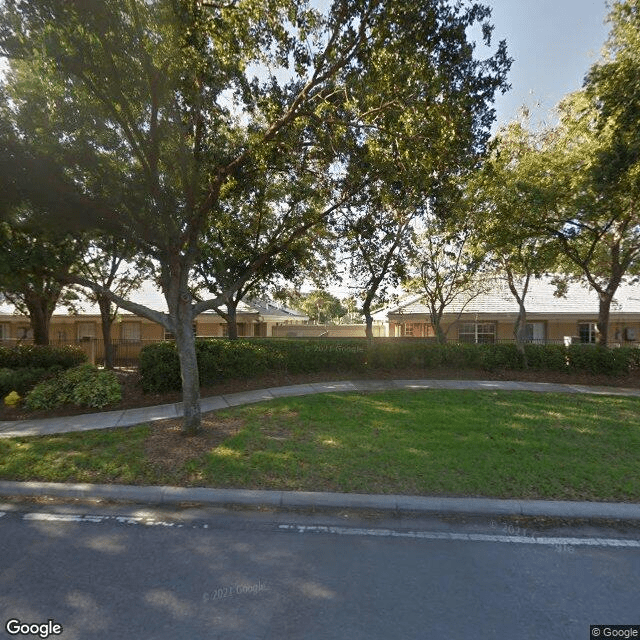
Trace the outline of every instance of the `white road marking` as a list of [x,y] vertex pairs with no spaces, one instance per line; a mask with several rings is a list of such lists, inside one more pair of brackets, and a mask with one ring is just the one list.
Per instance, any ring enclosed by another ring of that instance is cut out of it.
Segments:
[[640,540],[635,540],[600,538],[546,537],[522,536],[506,536],[491,534],[472,534],[437,532],[407,531],[398,531],[386,529],[366,529],[335,526],[293,525],[281,524],[278,529],[294,531],[301,533],[326,533],[338,535],[364,536],[458,541],[491,542],[519,544],[532,544],[554,546],[558,545],[630,548],[640,548]]
[[0,512],[0,517],[3,517],[4,516],[6,512]]
[[[312,525],[280,524],[277,528],[282,531],[294,531],[300,533],[323,533],[337,535],[438,540],[478,542],[488,542],[553,546],[611,547],[620,548],[640,548],[640,540],[603,538],[549,537],[503,535],[492,534],[435,532],[423,531],[401,531],[389,529],[370,529],[351,527]],[[111,521],[130,525],[159,526],[171,528],[185,528],[183,524],[154,519],[154,517],[95,515],[56,514],[37,512],[23,514],[23,520],[30,521],[88,523],[98,524]],[[191,525],[190,528],[207,529],[209,525],[205,524]],[[1,518],[6,512],[0,512]]]
[[34,512],[23,514],[23,520],[32,521],[65,522],[88,523],[103,523],[109,521],[116,521],[122,524],[140,524],[148,526],[183,527],[183,525],[159,520],[149,517],[119,516],[95,515],[50,514],[46,513]]

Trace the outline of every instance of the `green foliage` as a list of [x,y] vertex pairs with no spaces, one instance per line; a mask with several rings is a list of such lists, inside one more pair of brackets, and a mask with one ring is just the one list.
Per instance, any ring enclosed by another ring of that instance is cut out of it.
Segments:
[[60,366],[55,366],[48,369],[42,368],[22,368],[14,369],[4,368],[0,369],[0,397],[12,391],[16,391],[21,395],[24,395],[38,383],[45,379],[53,376],[61,370]]
[[[442,344],[422,339],[367,342],[363,339],[329,340],[283,339],[257,339],[247,340],[203,339],[195,343],[201,386],[213,386],[223,380],[249,378],[268,373],[356,372],[370,370],[393,371],[407,369],[428,370],[443,367],[451,369],[520,370],[524,369],[524,359],[515,344],[466,344],[450,343]],[[640,366],[640,350],[631,348],[609,349],[598,348],[591,345],[573,345],[568,348],[561,345],[546,345],[526,344],[525,349],[529,369],[545,371],[583,371],[594,374],[611,375],[623,375]],[[180,389],[179,360],[174,342],[164,342],[145,346],[140,355],[140,371],[145,392],[161,392]]]
[[567,367],[567,348],[563,345],[550,345],[526,344],[524,348],[527,359],[528,368],[536,370],[561,371],[566,371]]
[[162,342],[142,347],[139,357],[139,369],[142,379],[142,387],[145,392],[158,391],[158,392],[177,389],[181,388],[180,368],[177,350],[174,342]]
[[0,347],[0,368],[18,369],[23,368],[36,368],[48,369],[55,367],[66,369],[77,366],[87,360],[87,356],[80,347],[68,346],[19,345],[14,347]]
[[488,344],[480,346],[483,353],[482,364],[483,368],[492,371],[498,369],[518,370],[523,368],[524,364],[522,355],[518,350],[516,344]]
[[637,358],[635,354],[637,350],[630,348],[609,349],[594,345],[587,345],[578,344],[569,346],[567,350],[568,363],[571,368],[578,371],[585,371],[594,374],[601,374],[614,376],[627,374],[632,369]]
[[[306,373],[328,371],[348,371],[359,370],[364,366],[366,349],[362,340],[342,341],[276,340],[232,340],[211,339],[196,341],[196,350],[200,382],[202,386],[210,386],[227,379],[248,378],[270,372]],[[139,365],[143,388],[147,392],[158,392],[180,389],[179,361],[175,344],[170,341],[145,346],[140,353]]]
[[118,402],[121,398],[121,389],[119,381],[112,371],[100,371],[94,365],[84,364],[68,370],[56,377],[38,384],[27,397],[26,405],[29,410],[52,409],[67,404],[97,408]]
[[240,341],[233,341],[220,340],[216,341],[196,341],[196,350],[201,385],[210,385],[230,377],[247,378],[265,373],[271,366],[269,350],[259,343]]
[[[404,174],[421,183],[433,175],[428,194],[475,158],[489,136],[494,94],[505,87],[509,62],[504,41],[490,55],[477,58],[467,30],[476,25],[490,47],[490,8],[479,3],[334,0],[321,10],[305,0],[268,0],[264,2],[169,2],[165,0],[132,0],[125,2],[0,2],[0,53],[10,62],[0,101],[0,118],[9,125],[0,132],[0,212],[28,204],[34,226],[99,231],[134,242],[133,250],[153,259],[170,312],[166,315],[109,294],[120,307],[143,315],[179,336],[198,314],[218,307],[247,283],[307,262],[305,247],[326,230],[338,210],[362,191],[363,185]],[[180,341],[184,380],[195,402],[197,379],[191,379],[194,344],[191,338]],[[191,290],[205,273],[210,276],[204,284],[216,298],[192,302]],[[72,274],[68,280],[101,292],[95,279]],[[335,171],[337,165],[372,167],[372,172]],[[265,78],[256,77],[256,69],[269,70]]]
[[348,310],[344,307],[339,299],[328,292],[323,290],[316,289],[308,293],[301,294],[293,292],[290,296],[289,304],[294,308],[302,312],[308,316],[310,321],[320,324],[330,323],[337,321],[339,317],[346,314]]

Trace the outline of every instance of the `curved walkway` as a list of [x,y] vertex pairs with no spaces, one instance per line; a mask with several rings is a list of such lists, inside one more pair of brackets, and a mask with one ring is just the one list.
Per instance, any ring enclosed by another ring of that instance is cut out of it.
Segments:
[[[201,402],[202,413],[247,404],[271,400],[277,398],[336,392],[360,392],[393,390],[450,389],[523,391],[628,396],[640,397],[640,389],[564,384],[508,381],[446,380],[358,380],[352,381],[326,382],[277,387],[203,398]],[[0,438],[59,433],[132,426],[147,422],[182,417],[182,402],[163,405],[44,419],[0,422]]]

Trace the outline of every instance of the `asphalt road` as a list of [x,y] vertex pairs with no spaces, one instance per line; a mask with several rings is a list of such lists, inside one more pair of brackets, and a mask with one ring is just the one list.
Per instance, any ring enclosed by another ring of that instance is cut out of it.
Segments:
[[[0,621],[5,637],[125,640],[202,639],[247,640],[326,639],[347,640],[396,639],[590,639],[590,624],[640,624],[640,531],[631,525],[602,525],[496,519],[397,518],[350,512],[316,514],[210,510],[154,511],[134,508],[23,504],[5,507],[0,520]],[[37,635],[10,634],[5,626],[12,619],[11,631],[25,624],[49,624]]]

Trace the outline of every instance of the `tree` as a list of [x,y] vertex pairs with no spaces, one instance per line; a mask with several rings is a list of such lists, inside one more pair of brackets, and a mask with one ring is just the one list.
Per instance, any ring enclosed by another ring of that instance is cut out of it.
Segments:
[[420,234],[415,257],[413,261],[413,278],[407,282],[407,288],[420,291],[429,310],[429,317],[438,342],[443,345],[447,340],[447,334],[453,323],[445,331],[442,326],[442,317],[446,308],[458,301],[458,319],[468,304],[475,298],[488,290],[488,282],[482,275],[481,269],[484,257],[471,242],[472,235],[470,229],[447,229],[446,225],[432,219],[432,226],[426,229]]
[[358,213],[350,212],[346,214],[341,235],[345,252],[349,255],[350,274],[361,286],[360,308],[365,318],[365,335],[369,340],[373,340],[373,327],[372,306],[376,300],[385,301],[387,293],[385,285],[397,285],[406,275],[406,254],[412,245],[413,230],[410,224],[416,212],[394,214],[381,208],[378,212],[367,209]]
[[[492,58],[482,61],[475,58],[474,47],[466,38],[465,29],[476,21],[485,21],[490,15],[490,9],[476,4],[459,13],[444,3],[414,3],[409,7],[394,5],[388,7],[390,20],[381,31],[383,38],[374,54],[375,62],[362,80],[355,80],[353,94],[359,104],[366,105],[361,125],[361,135],[355,138],[348,154],[350,179],[359,184],[357,200],[343,212],[340,234],[343,238],[343,251],[349,258],[351,275],[362,288],[362,311],[365,317],[367,338],[373,339],[371,306],[374,301],[386,302],[388,289],[406,276],[407,265],[414,240],[413,224],[437,204],[439,213],[444,216],[455,191],[451,186],[475,166],[484,153],[495,114],[492,105],[496,92],[507,89],[506,74],[511,64],[503,41]],[[393,99],[385,106],[381,87],[393,86]],[[484,44],[490,45],[492,28],[486,22],[483,27]],[[429,16],[434,28],[424,31],[424,16]],[[416,49],[415,55],[409,63],[405,51]]]
[[562,123],[539,158],[539,174],[547,178],[533,189],[533,197],[543,205],[546,228],[556,240],[566,260],[565,267],[575,278],[584,277],[598,294],[599,300],[598,327],[600,345],[607,346],[610,306],[616,292],[625,277],[637,274],[640,254],[640,220],[637,209],[638,187],[632,175],[638,168],[614,169],[606,159],[613,151],[606,132],[599,133],[593,124],[596,114],[586,102],[587,96],[582,92],[572,96],[563,103]]
[[514,122],[499,132],[492,144],[492,151],[479,170],[472,175],[465,185],[465,195],[463,199],[463,216],[472,229],[473,241],[496,270],[504,275],[509,289],[517,302],[519,310],[514,329],[516,343],[526,362],[524,346],[526,339],[526,298],[532,277],[539,277],[557,263],[557,255],[547,231],[537,226],[540,221],[536,209],[531,207],[523,189],[526,179],[529,158],[536,152],[536,136],[525,127],[526,123]]
[[36,236],[9,224],[8,222],[0,222],[0,290],[4,298],[12,304],[20,312],[29,317],[34,343],[40,345],[49,345],[49,329],[51,317],[56,307],[60,304],[72,305],[78,298],[77,294],[62,283],[58,274],[67,274],[73,271],[81,260],[85,247],[82,241],[67,235]]
[[[463,33],[467,27],[488,17],[490,11],[478,4],[466,10],[430,0],[417,7],[410,1],[336,0],[324,16],[298,0],[242,0],[227,3],[157,0],[46,0],[36,3],[5,0],[0,16],[0,52],[10,58],[12,66],[28,68],[32,83],[42,82],[42,94],[52,97],[51,111],[65,113],[48,145],[32,145],[12,131],[0,130],[2,149],[17,167],[1,177],[12,197],[33,200],[27,172],[42,166],[53,185],[48,200],[49,212],[64,209],[66,223],[82,228],[98,228],[118,238],[133,237],[138,252],[152,259],[169,311],[166,315],[127,300],[88,278],[74,277],[75,282],[107,296],[121,307],[157,322],[175,335],[182,376],[185,433],[197,432],[200,422],[199,386],[193,329],[193,318],[206,310],[219,308],[269,261],[319,227],[356,192],[343,173],[343,147],[366,127],[390,126],[411,111],[411,101],[393,109],[397,85],[372,84],[375,67],[391,49],[409,69],[416,54],[416,42],[445,35],[458,36],[459,46],[437,51],[437,58],[457,57],[470,50]],[[279,233],[254,256],[244,272],[220,296],[195,301],[194,271],[206,239],[216,238],[212,231],[230,224],[224,204],[230,189],[245,171],[263,172],[274,164],[282,175],[298,175],[290,186],[294,199],[298,189],[314,183],[314,199],[277,212]],[[356,82],[361,96],[366,85],[379,96],[378,121],[349,94]],[[50,160],[50,147],[76,148],[81,141],[83,152],[58,171]],[[462,80],[455,89],[473,100],[493,92],[493,81],[471,87]],[[502,75],[505,59],[503,44],[494,58],[483,64],[488,75]],[[96,188],[95,174],[105,170],[116,190],[107,194]],[[421,87],[442,79],[432,75],[423,55]],[[254,76],[256,66],[264,70],[265,80]],[[438,93],[436,103],[446,97],[446,92]]]
[[316,324],[328,324],[335,323],[337,319],[344,315],[347,311],[338,298],[326,291],[315,289],[315,290],[293,296],[289,298],[292,307],[308,316],[310,321]]
[[640,108],[640,6],[636,0],[614,3],[609,18],[612,28],[603,59],[592,67],[581,90],[566,97],[558,107],[560,125],[537,134],[532,145],[520,158],[517,179],[523,205],[532,213],[523,218],[532,236],[554,238],[557,253],[564,257],[561,266],[569,277],[587,280],[599,297],[598,325],[600,345],[607,346],[611,302],[624,279],[637,279],[640,269],[640,215],[638,209],[640,190],[640,133],[637,126]]
[[[315,206],[319,213],[325,203],[317,199],[316,186],[303,171],[292,171],[292,167],[278,166],[277,159],[267,171],[244,171],[241,177],[234,181],[233,193],[229,192],[223,205],[228,212],[228,225],[220,225],[206,234],[201,255],[194,268],[198,283],[208,293],[218,297],[231,288],[249,269],[255,256],[269,250],[282,232],[283,211],[294,211],[299,207]],[[246,297],[267,296],[269,288],[284,280],[302,282],[306,275],[318,284],[332,269],[331,260],[332,238],[325,225],[318,225],[312,235],[303,237],[292,243],[283,251],[269,258],[244,284],[228,297],[225,306],[214,309],[227,322],[229,339],[238,339],[236,313],[238,304]],[[297,187],[292,194],[291,185],[297,182]],[[301,176],[308,184],[302,184]]]
[[[121,297],[127,297],[141,286],[149,272],[149,265],[142,257],[132,254],[130,243],[107,236],[103,238],[97,238],[91,243],[78,269],[79,273],[84,277],[99,284],[104,290],[112,292]],[[106,293],[96,293],[91,289],[85,294],[88,300],[97,304],[100,310],[104,352],[104,363],[106,369],[113,369],[114,363],[113,343],[111,337],[111,327],[117,316],[118,308]]]

